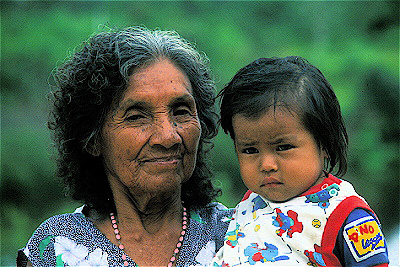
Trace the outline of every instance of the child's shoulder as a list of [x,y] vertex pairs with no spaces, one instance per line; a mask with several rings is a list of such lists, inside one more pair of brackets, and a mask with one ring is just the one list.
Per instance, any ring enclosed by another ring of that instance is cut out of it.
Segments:
[[358,264],[365,266],[370,266],[388,262],[388,257],[386,243],[379,221],[375,214],[373,212],[363,209],[354,209],[349,215],[343,225],[338,235],[337,242],[339,247],[342,247],[342,253],[344,262],[348,265],[354,266]]

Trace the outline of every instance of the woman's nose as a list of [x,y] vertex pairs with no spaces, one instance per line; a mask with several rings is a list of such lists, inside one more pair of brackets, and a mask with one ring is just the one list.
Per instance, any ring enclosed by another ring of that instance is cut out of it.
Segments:
[[178,144],[182,143],[182,139],[177,130],[178,130],[178,125],[174,122],[173,122],[168,118],[162,118],[164,119],[159,119],[154,123],[153,127],[153,131],[149,141],[151,146],[158,146],[156,145],[162,146],[166,148],[170,148],[177,144]]
[[262,155],[260,165],[260,170],[263,172],[274,172],[278,170],[278,163],[275,156],[270,153]]

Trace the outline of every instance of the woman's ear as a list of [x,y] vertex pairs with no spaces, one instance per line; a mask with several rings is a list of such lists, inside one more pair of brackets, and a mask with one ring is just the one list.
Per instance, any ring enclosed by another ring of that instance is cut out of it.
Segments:
[[85,147],[85,150],[91,155],[95,157],[97,157],[101,155],[100,150],[97,148],[98,147],[93,145],[89,145]]
[[97,157],[101,155],[100,142],[99,142],[97,137],[96,137],[89,139],[89,140],[84,147],[84,150],[88,152],[91,155],[95,157]]

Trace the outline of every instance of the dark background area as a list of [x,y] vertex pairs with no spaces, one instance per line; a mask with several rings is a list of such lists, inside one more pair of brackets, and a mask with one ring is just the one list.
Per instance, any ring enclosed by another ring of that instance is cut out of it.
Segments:
[[[54,149],[46,124],[49,108],[47,100],[51,81],[50,75],[53,68],[61,63],[83,41],[91,35],[109,27],[123,27],[141,24],[152,29],[175,30],[183,37],[195,44],[198,49],[209,56],[218,91],[228,82],[238,69],[259,57],[278,57],[296,55],[304,57],[321,70],[333,86],[341,104],[350,139],[349,158],[349,170],[344,179],[351,181],[359,194],[365,197],[380,218],[386,237],[398,247],[392,253],[398,262],[399,201],[399,1],[393,1],[225,1],[167,1],[163,2],[141,1],[89,1],[85,2],[29,1],[1,1],[1,178],[0,182],[1,220],[1,266],[15,265],[16,250],[24,246],[34,230],[43,220],[55,214],[69,212],[81,205],[66,198],[62,186],[55,176]],[[218,199],[228,207],[234,207],[246,190],[241,181],[232,142],[222,131],[214,141],[215,147],[212,153],[213,168],[217,178],[216,183],[223,188],[223,196]]]

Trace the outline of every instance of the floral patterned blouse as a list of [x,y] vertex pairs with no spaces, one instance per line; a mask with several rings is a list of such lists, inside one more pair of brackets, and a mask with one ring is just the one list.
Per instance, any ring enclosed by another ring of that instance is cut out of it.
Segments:
[[[17,266],[25,266],[27,259],[35,266],[45,267],[46,266],[123,266],[122,256],[123,252],[102,234],[86,216],[78,209],[73,213],[65,214],[53,216],[40,225],[28,242],[24,249],[20,250],[18,254],[17,261]],[[190,211],[190,220],[189,225],[176,265],[181,266],[206,265],[210,263],[216,252],[223,244],[225,234],[233,211],[218,203],[212,203],[204,207]],[[136,266],[134,260],[128,257],[129,266]]]

